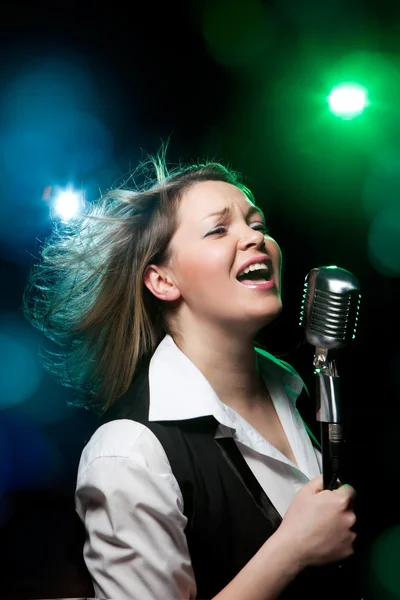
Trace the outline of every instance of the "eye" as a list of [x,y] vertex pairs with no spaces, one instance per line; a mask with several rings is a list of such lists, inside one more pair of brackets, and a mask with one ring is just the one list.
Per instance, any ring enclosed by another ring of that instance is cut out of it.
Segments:
[[[261,222],[256,222],[250,225],[254,225],[253,229],[261,231],[265,234],[267,234],[268,230],[265,224]],[[207,236],[218,234],[223,232],[227,230],[225,226],[218,226],[207,234]]]
[[217,227],[208,233],[207,236],[217,234],[221,232],[226,230],[226,228],[222,226],[218,226],[220,227]]
[[[268,229],[266,225],[265,224],[261,222],[258,222],[253,224],[257,226],[257,230],[263,231],[266,235],[268,233]],[[254,229],[256,229],[255,226]]]

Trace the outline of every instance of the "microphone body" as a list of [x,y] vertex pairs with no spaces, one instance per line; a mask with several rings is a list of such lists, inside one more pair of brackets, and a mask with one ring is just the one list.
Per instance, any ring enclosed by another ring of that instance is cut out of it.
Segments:
[[308,343],[324,350],[336,350],[345,346],[355,336],[358,319],[361,294],[359,282],[355,276],[347,270],[334,266],[313,268],[308,274],[305,280],[300,322],[305,327],[305,336]]
[[353,274],[346,270],[333,266],[311,269],[305,280],[300,319],[300,325],[304,327],[306,341],[316,347],[313,362],[316,379],[316,417],[321,425],[321,435],[323,466],[323,480],[325,489],[333,489],[337,484],[344,441],[340,397],[339,378],[335,362],[328,359],[328,353],[344,347],[355,336],[358,320],[361,295],[359,282]]

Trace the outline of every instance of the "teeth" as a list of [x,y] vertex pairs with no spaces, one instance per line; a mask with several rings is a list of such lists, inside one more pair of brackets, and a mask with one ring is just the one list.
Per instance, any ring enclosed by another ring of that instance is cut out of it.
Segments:
[[252,271],[259,270],[264,270],[268,271],[268,270],[267,266],[263,263],[257,263],[250,265],[250,266],[240,273],[240,275],[243,275]]

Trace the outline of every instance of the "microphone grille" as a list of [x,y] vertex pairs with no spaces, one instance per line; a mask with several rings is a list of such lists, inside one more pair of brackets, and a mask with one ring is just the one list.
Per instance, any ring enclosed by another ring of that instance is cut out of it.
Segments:
[[361,297],[358,280],[350,272],[338,267],[322,267],[311,270],[305,281],[300,316],[300,325],[305,328],[305,334],[307,341],[317,347],[328,349],[340,349],[355,337],[358,323]]

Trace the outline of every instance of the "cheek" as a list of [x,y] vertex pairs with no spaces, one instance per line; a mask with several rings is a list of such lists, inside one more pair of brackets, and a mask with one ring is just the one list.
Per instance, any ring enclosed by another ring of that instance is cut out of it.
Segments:
[[272,238],[267,238],[265,244],[267,252],[271,258],[274,270],[276,274],[280,275],[282,257],[280,248],[276,241]]
[[179,283],[188,290],[188,285],[193,286],[200,287],[211,282],[214,284],[224,281],[222,275],[229,272],[231,265],[227,256],[220,247],[206,249],[202,248],[197,250],[192,248],[187,256],[181,257],[177,263],[177,273],[179,273]]

